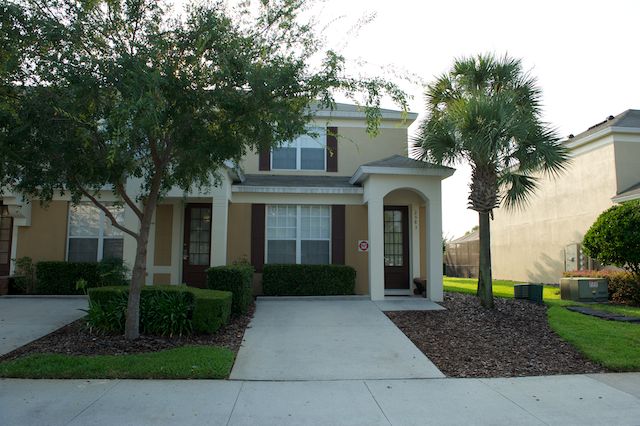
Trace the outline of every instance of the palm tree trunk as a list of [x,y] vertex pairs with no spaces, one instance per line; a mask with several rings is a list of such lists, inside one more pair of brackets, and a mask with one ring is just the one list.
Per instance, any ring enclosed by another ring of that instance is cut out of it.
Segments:
[[480,253],[479,258],[479,271],[477,295],[480,299],[482,306],[489,308],[494,308],[492,285],[491,259],[490,240],[490,218],[488,212],[479,212]]

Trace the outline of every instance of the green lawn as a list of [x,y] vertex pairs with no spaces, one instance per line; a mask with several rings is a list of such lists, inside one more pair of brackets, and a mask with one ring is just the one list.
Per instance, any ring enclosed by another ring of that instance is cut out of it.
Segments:
[[[444,291],[457,292],[471,294],[475,294],[477,287],[477,279],[473,278],[464,278],[444,277]],[[493,292],[495,297],[513,298],[514,294],[513,286],[521,282],[506,280],[493,280]],[[560,295],[559,288],[552,286],[544,286],[543,293],[543,297],[545,300],[560,300]]]
[[551,306],[547,313],[550,326],[557,334],[580,350],[590,359],[610,369],[620,371],[640,370],[640,325],[603,320],[593,317],[570,311],[560,306]]
[[124,379],[223,379],[228,377],[234,361],[234,353],[226,348],[203,346],[186,346],[157,352],[126,355],[117,355],[76,356],[56,354],[36,354],[0,363],[0,377],[56,379]]
[[[625,371],[640,370],[640,325],[610,321],[597,318],[566,310],[565,306],[587,306],[591,308],[631,316],[640,316],[640,308],[606,304],[588,304],[560,299],[559,288],[551,286],[545,286],[543,292],[544,301],[549,307],[547,313],[550,326],[557,334],[573,345],[590,359],[612,370]],[[444,291],[475,294],[478,280],[474,279],[444,277]],[[494,280],[493,285],[494,295],[498,297],[513,298],[513,285],[518,282],[502,280]]]

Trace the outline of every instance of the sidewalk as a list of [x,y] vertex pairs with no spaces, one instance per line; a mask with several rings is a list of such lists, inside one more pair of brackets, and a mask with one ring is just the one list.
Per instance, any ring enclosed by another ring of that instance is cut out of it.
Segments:
[[603,425],[638,425],[640,421],[640,373],[532,377],[507,379],[446,379],[259,382],[226,381],[40,380],[0,380],[0,425],[126,425],[131,424],[232,425],[461,425],[491,424],[496,425]]

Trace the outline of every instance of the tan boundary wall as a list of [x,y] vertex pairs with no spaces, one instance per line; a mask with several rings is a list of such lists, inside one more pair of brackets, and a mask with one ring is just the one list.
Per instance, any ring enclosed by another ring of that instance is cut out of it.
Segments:
[[368,252],[359,252],[357,246],[358,240],[368,240],[368,211],[366,205],[347,205],[345,208],[345,264],[353,267],[356,271],[356,278],[355,293],[361,295],[369,294],[368,257]]

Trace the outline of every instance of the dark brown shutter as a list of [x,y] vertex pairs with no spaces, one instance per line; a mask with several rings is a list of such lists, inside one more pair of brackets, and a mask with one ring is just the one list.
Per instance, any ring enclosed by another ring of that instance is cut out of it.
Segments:
[[270,150],[266,149],[263,149],[259,151],[259,170],[262,171],[270,171]]
[[265,250],[265,204],[252,204],[251,225],[251,263],[255,269],[256,272],[262,272],[264,264]]
[[327,147],[326,154],[326,160],[327,172],[338,172],[338,143],[337,139],[338,129],[337,127],[327,127],[327,132],[326,143]]
[[332,264],[337,264],[341,265],[345,264],[345,205],[332,205],[332,233],[331,237],[332,251]]

